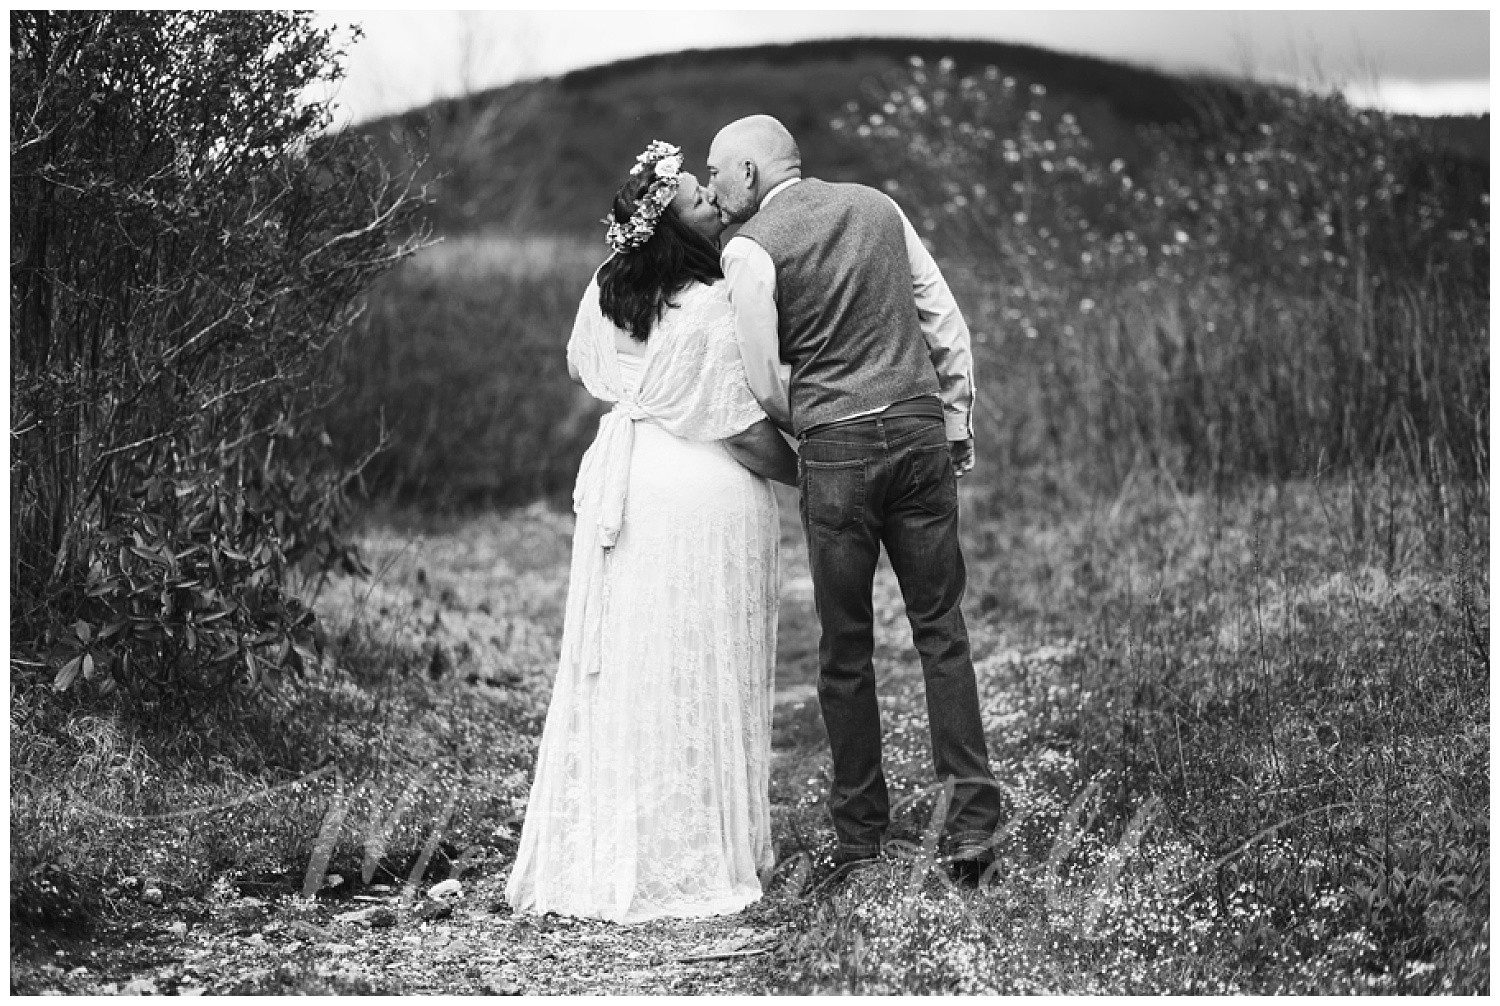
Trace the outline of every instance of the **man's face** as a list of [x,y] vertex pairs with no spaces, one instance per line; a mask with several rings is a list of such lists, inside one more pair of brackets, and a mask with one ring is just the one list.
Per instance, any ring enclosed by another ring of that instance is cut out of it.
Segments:
[[747,166],[747,159],[736,156],[734,151],[716,140],[709,152],[707,163],[708,186],[718,206],[721,221],[726,225],[743,223],[755,213],[756,201],[750,187],[751,173]]

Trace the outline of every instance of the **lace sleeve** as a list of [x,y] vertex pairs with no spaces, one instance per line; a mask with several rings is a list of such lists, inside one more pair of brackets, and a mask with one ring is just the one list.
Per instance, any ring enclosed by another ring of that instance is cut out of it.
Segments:
[[617,400],[618,392],[612,385],[610,369],[600,349],[606,342],[599,329],[605,324],[599,305],[599,289],[596,277],[591,280],[580,301],[566,349],[566,358],[571,370],[575,371],[592,397],[609,402]]

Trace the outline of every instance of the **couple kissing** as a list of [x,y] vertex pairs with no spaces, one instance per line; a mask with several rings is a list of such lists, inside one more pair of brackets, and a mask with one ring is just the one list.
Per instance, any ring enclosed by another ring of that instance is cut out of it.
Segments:
[[631,922],[735,913],[758,899],[774,865],[768,788],[780,569],[778,504],[770,481],[797,486],[820,629],[818,695],[834,767],[828,802],[837,867],[878,858],[890,821],[873,662],[873,577],[882,546],[899,582],[922,665],[936,776],[955,784],[944,827],[946,857],[959,878],[974,882],[991,861],[1001,802],[989,765],[961,600],[967,579],[958,530],[957,479],[972,468],[974,383],[969,331],[934,260],[897,204],[875,188],[803,177],[799,146],[778,120],[759,114],[728,124],[713,138],[701,182],[673,144],[654,140],[632,165],[604,221],[610,253],[582,296],[566,351],[569,374],[609,408],[581,464],[574,492],[576,523],[559,662],[507,898],[515,910]]

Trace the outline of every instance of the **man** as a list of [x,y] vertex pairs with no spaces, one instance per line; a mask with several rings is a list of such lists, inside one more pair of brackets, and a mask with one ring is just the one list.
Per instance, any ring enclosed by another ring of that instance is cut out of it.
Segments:
[[799,488],[817,611],[821,623],[819,697],[835,766],[829,805],[837,838],[835,861],[841,865],[877,857],[890,821],[873,666],[873,577],[882,543],[901,587],[922,667],[936,771],[941,779],[957,779],[946,822],[946,848],[960,878],[974,881],[992,859],[989,842],[999,824],[1000,798],[989,765],[961,601],[966,573],[958,536],[956,477],[970,470],[974,460],[971,414],[974,395],[969,331],[935,263],[895,201],[870,187],[802,179],[799,148],[783,124],[759,114],[729,124],[715,136],[708,158],[708,180],[724,222],[743,225],[721,254],[749,382],[771,419],[799,439]]

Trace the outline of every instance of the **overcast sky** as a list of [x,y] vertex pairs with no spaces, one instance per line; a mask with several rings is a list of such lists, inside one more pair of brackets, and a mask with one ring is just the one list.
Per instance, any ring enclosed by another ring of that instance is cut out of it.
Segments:
[[1354,102],[1421,114],[1482,112],[1489,109],[1489,12],[1309,11],[1004,12],[794,11],[731,12],[706,10],[665,12],[385,11],[337,10],[317,14],[322,24],[359,24],[366,36],[349,51],[348,74],[337,95],[341,120],[357,120],[422,104],[433,98],[654,52],[843,36],[910,36],[985,39],[1026,43],[1175,70],[1207,70],[1343,88]]

